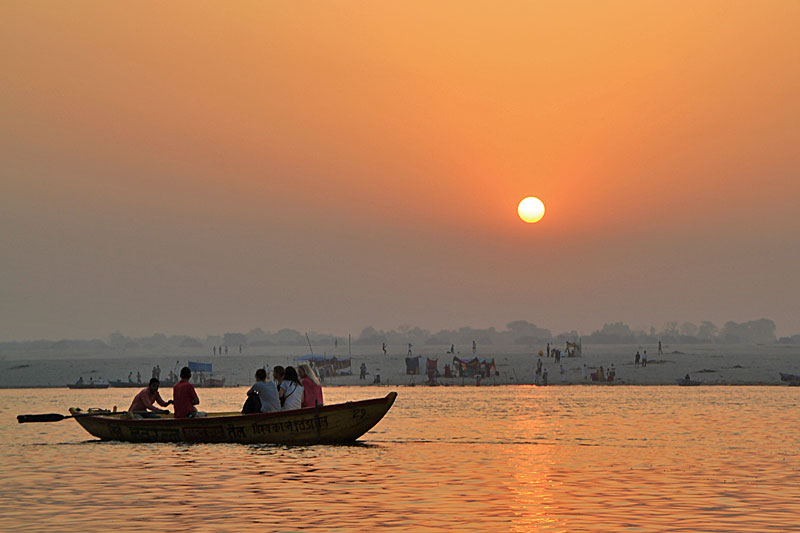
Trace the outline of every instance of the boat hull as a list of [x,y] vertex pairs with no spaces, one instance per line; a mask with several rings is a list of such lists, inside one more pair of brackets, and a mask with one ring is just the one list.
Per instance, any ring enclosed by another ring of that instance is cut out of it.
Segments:
[[88,414],[71,407],[70,412],[85,430],[102,440],[113,440],[129,442],[180,442],[203,443],[278,444],[291,445],[352,443],[378,423],[388,411],[396,399],[397,393],[392,392],[383,398],[289,411],[243,415],[238,413],[210,413],[205,417],[181,419],[176,419],[169,415],[162,418],[133,418],[127,413]]

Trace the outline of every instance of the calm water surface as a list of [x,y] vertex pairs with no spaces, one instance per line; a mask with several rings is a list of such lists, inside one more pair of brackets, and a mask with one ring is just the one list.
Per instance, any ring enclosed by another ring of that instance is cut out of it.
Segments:
[[[65,389],[0,389],[0,530],[244,530],[365,530],[374,528],[521,531],[800,531],[800,428],[800,388],[780,387],[506,387],[398,388],[399,398],[385,419],[356,445],[293,447],[231,445],[133,444],[95,441],[72,419],[54,423],[16,424],[17,413],[66,412],[67,406],[126,408],[136,390],[72,391]],[[199,389],[204,410],[238,410],[246,389]],[[326,388],[327,403],[384,396],[388,388]]]

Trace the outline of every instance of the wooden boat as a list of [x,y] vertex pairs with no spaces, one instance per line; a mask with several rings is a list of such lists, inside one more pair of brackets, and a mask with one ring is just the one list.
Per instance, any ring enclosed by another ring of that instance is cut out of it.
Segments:
[[128,381],[116,380],[111,380],[109,385],[113,388],[143,388],[147,386],[147,383],[132,382]]
[[109,384],[105,383],[100,384],[100,383],[77,383],[73,384],[69,384],[66,386],[70,389],[105,389],[109,388]]
[[375,426],[389,410],[396,399],[397,393],[392,391],[386,397],[289,411],[243,415],[239,413],[209,413],[204,417],[176,419],[169,415],[157,415],[153,418],[135,418],[129,412],[112,413],[108,411],[86,412],[76,408],[70,408],[70,413],[85,430],[102,440],[113,440],[131,442],[183,442],[261,444],[281,444],[286,445],[351,443]]

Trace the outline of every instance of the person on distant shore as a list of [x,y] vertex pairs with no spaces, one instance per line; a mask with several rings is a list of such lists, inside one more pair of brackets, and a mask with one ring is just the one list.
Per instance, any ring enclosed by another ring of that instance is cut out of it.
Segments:
[[282,410],[285,411],[300,409],[302,404],[304,390],[296,370],[293,366],[289,366],[285,369],[284,382],[287,383],[285,390],[284,400]]
[[225,345],[225,355],[228,355],[228,347],[229,346]]
[[256,382],[252,386],[247,393],[248,398],[242,411],[243,414],[275,412],[281,409],[277,386],[271,381],[266,381],[267,373],[264,368],[258,368],[255,373]]
[[133,382],[132,375],[134,374],[131,372],[129,372],[128,378],[128,382],[131,383]]
[[477,347],[476,342],[477,341],[473,340],[472,345],[472,352],[474,356],[476,353]]
[[160,374],[161,372],[160,365],[156,365],[155,370],[155,378],[160,380]]
[[156,408],[155,403],[163,407],[167,407],[173,403],[174,400],[164,401],[159,392],[160,381],[155,377],[150,379],[148,386],[140,391],[134,398],[128,410],[130,413],[145,413],[149,411],[162,414],[168,414],[169,410]]
[[641,356],[638,350],[637,351],[635,355],[635,367],[638,367],[640,363],[640,360]]
[[85,384],[84,383],[84,380],[82,376],[80,376],[78,382],[77,380],[76,384],[81,385]]
[[550,344],[548,341],[546,348],[546,352],[548,359],[550,356]]
[[142,383],[141,378],[141,373],[137,371],[137,383]]
[[642,356],[642,367],[646,367],[647,365],[647,352],[648,351],[644,350]]
[[194,387],[190,382],[192,374],[189,367],[184,366],[180,372],[180,381],[174,385],[173,390],[174,418],[184,418],[197,416],[198,411],[195,406],[200,403]]
[[367,368],[365,363],[363,361],[360,367],[360,380],[364,380],[366,378],[366,374]]
[[387,346],[385,342],[383,342],[382,345],[382,350],[385,357],[387,354]]
[[213,355],[216,355],[217,351],[216,345],[213,345],[212,347],[213,351]]
[[542,378],[543,384],[545,387],[548,383],[548,372],[546,368],[544,368],[542,372]]
[[658,355],[663,355],[662,346],[662,344],[660,340],[658,342]]
[[407,357],[412,357],[412,344],[410,343],[408,343],[408,348]]
[[321,383],[312,368],[307,363],[303,363],[298,366],[298,372],[304,392],[301,407],[308,407],[323,406],[323,395]]

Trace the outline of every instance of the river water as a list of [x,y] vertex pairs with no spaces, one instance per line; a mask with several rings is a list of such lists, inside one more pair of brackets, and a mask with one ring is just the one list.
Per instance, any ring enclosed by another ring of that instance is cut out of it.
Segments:
[[[800,531],[800,427],[800,387],[679,387],[587,386],[553,387],[504,386],[500,387],[399,387],[397,401],[385,418],[356,445],[291,447],[273,446],[103,443],[94,439],[72,419],[54,423],[16,424],[17,413],[66,412],[67,406],[126,408],[135,390],[8,389],[0,393],[0,530],[210,530],[214,531],[314,529],[332,531],[390,528],[403,530],[590,531]],[[238,410],[246,389],[199,389],[203,410]],[[384,396],[388,388],[332,387],[325,390],[327,403]]]

